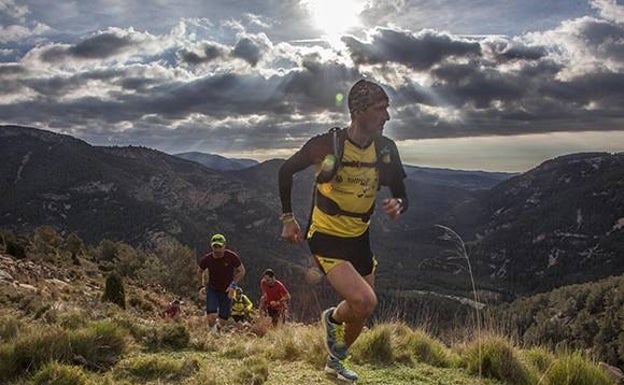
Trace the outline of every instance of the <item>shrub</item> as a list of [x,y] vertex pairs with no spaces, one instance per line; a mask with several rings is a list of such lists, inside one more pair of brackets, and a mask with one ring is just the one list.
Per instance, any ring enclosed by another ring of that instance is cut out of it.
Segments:
[[90,369],[101,370],[111,367],[118,361],[120,356],[125,352],[127,345],[126,339],[127,335],[125,329],[120,329],[113,323],[109,321],[101,321],[92,324],[71,334],[70,339],[73,355],[86,367]]
[[166,324],[155,327],[148,331],[145,337],[145,343],[147,347],[153,350],[164,349],[172,349],[176,350],[186,348],[188,345],[190,340],[190,336],[184,324],[177,324]]
[[6,253],[10,255],[11,255],[17,259],[25,259],[26,257],[26,247],[22,244],[12,240],[8,240],[6,244]]
[[242,363],[242,367],[237,371],[236,378],[237,382],[242,385],[261,385],[267,380],[269,375],[268,362],[264,357],[259,356],[255,356],[244,359]]
[[57,362],[53,362],[46,365],[37,372],[33,377],[32,382],[36,385],[84,385],[88,384],[88,380],[85,374],[79,367],[61,364]]
[[109,302],[116,304],[120,307],[124,309],[126,308],[125,299],[125,290],[124,286],[123,281],[120,275],[115,272],[111,272],[106,279],[105,286],[105,290],[103,296],[103,300]]
[[142,341],[146,339],[150,333],[151,328],[143,324],[129,318],[124,314],[117,314],[112,317],[111,321],[118,327],[128,331],[133,338],[138,341]]
[[368,332],[362,334],[352,347],[353,355],[356,360],[369,362],[377,364],[387,365],[392,363],[394,359],[391,327],[387,324],[383,324],[376,326]]
[[15,357],[14,350],[14,344],[10,343],[4,343],[0,345],[0,382],[4,383],[14,377],[17,373]]
[[465,355],[466,365],[469,372],[473,374],[480,374],[486,377],[500,380],[510,384],[521,385],[530,385],[536,383],[535,378],[535,374],[529,371],[517,358],[514,353],[514,349],[508,341],[500,337],[486,337],[479,341],[475,341],[466,348]]
[[149,313],[153,312],[156,310],[153,304],[150,302],[146,300],[141,296],[136,294],[131,294],[128,299],[128,303],[130,307],[135,308],[144,312]]
[[[326,352],[320,335],[317,327],[303,327],[299,326],[295,327],[287,324],[280,328],[271,330],[265,337],[268,342],[267,357],[271,359],[278,359],[294,361],[305,357],[309,362],[323,364],[326,357]],[[320,352],[322,359],[316,359]]]
[[170,357],[158,356],[143,356],[130,359],[121,363],[119,370],[123,373],[127,374],[137,379],[145,381],[156,380],[178,381],[181,379],[192,375],[199,370],[199,365],[197,361],[193,359],[179,360]]
[[444,345],[440,342],[431,337],[422,330],[414,330],[411,334],[407,336],[405,349],[418,361],[429,364],[433,366],[442,367],[450,367],[450,362],[448,354]]
[[544,347],[534,347],[529,349],[524,352],[524,356],[527,362],[535,368],[538,372],[543,373],[550,367],[553,362],[555,358],[553,354]]
[[7,315],[0,317],[0,341],[4,341],[6,342],[10,341],[16,337],[19,331],[22,326],[22,322],[16,317],[12,315]]
[[73,310],[57,314],[57,323],[61,326],[66,329],[75,330],[79,328],[84,327],[88,322],[88,315],[86,311],[82,310]]
[[71,351],[69,337],[68,333],[62,329],[54,327],[47,327],[46,329],[38,328],[34,328],[27,333],[21,334],[14,340],[0,346],[0,363],[0,379],[8,380],[20,375],[26,374],[30,372],[38,369],[45,364],[54,361],[62,361],[67,362],[71,356]]
[[192,382],[187,382],[188,384],[217,385],[230,384],[230,376],[221,371],[214,367],[206,367],[197,375],[193,377]]
[[545,372],[546,383],[550,385],[609,385],[613,383],[610,377],[597,366],[585,359],[577,352],[572,354],[567,354],[555,360],[550,368]]

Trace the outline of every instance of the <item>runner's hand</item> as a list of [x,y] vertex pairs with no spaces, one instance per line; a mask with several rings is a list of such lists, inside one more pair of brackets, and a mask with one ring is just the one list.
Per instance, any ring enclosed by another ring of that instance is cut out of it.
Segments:
[[297,221],[293,219],[294,220],[283,223],[283,227],[281,235],[282,238],[292,243],[300,243],[303,239],[301,229]]
[[402,202],[400,198],[387,198],[383,200],[383,209],[390,219],[395,220],[398,218],[401,213],[402,207],[403,207]]

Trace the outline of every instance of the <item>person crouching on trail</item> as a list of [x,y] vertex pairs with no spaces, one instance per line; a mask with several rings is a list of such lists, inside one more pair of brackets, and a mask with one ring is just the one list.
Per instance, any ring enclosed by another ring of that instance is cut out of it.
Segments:
[[252,315],[253,304],[251,300],[244,294],[242,288],[238,287],[236,290],[232,299],[231,315],[233,320],[237,322],[251,322],[252,318],[251,313]]
[[272,269],[266,269],[260,282],[262,294],[261,303],[261,309],[266,311],[267,315],[271,317],[273,326],[276,326],[280,321],[283,323],[285,322],[288,304],[291,298],[290,294],[283,283],[275,278],[275,274]]
[[[348,106],[352,123],[346,128],[337,127],[324,134],[318,135],[310,139],[279,168],[279,188],[282,207],[282,238],[293,243],[299,243],[306,239],[316,263],[326,276],[329,283],[343,300],[336,306],[322,311],[321,322],[325,331],[325,344],[329,353],[324,371],[334,374],[341,380],[356,381],[359,376],[344,365],[350,347],[359,336],[367,319],[373,312],[377,304],[377,299],[374,289],[374,280],[377,262],[370,245],[369,234],[370,219],[373,212],[378,191],[381,186],[389,186],[392,198],[382,199],[383,210],[391,220],[395,220],[408,209],[408,203],[404,182],[405,174],[395,142],[383,135],[384,124],[389,120],[389,99],[381,85],[362,79],[353,85],[348,96]],[[308,229],[303,233],[293,213],[291,202],[291,194],[294,174],[312,165],[316,167],[313,207],[310,217]]]
[[[233,251],[225,247],[226,243],[226,239],[224,235],[220,234],[214,234],[211,239],[211,246],[212,250],[203,255],[198,264],[198,277],[200,294],[205,287],[206,305],[206,314],[209,326],[219,330],[222,321],[226,321],[230,317],[231,305],[231,301],[238,284],[245,275],[245,269],[239,256]],[[204,271],[208,272],[208,283],[204,284]]]

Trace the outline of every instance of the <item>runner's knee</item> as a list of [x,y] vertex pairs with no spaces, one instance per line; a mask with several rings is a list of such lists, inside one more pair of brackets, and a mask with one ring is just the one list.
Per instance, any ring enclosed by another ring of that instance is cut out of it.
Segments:
[[351,308],[358,316],[362,317],[366,317],[372,314],[377,304],[377,299],[374,293],[363,293],[360,295],[356,296],[351,299],[347,301]]

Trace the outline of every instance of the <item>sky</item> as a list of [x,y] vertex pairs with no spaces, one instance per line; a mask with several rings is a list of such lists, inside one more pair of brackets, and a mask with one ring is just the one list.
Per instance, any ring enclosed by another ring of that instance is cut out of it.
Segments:
[[574,152],[624,152],[624,0],[306,0],[94,0],[88,1],[0,0],[0,124],[23,125],[71,135],[94,145],[145,145],[171,154],[194,151],[261,160],[289,157],[312,136],[336,126],[348,127],[350,120],[345,100],[350,86],[362,77],[380,83],[390,97],[390,118],[383,132],[397,142],[404,164],[455,169],[524,172],[551,158]]

